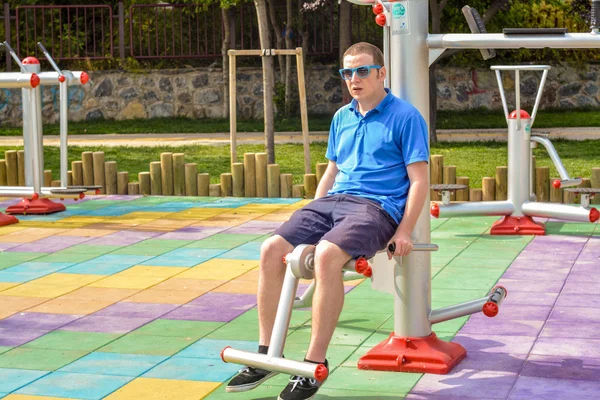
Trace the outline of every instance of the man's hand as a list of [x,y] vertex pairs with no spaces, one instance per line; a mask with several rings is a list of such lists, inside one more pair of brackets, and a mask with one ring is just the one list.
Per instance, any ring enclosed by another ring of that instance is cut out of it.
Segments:
[[[408,235],[396,233],[390,240],[386,249],[387,251],[389,261],[392,259],[392,256],[405,256],[409,254],[413,249],[413,243],[410,236]],[[390,246],[392,243],[395,247],[393,254],[390,250]]]

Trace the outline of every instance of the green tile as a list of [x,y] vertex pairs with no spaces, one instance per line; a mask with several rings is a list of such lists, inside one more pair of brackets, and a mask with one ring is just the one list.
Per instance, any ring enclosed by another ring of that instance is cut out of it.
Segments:
[[29,261],[46,256],[47,253],[40,253],[18,252],[2,252],[2,256],[0,260],[0,270],[4,269]]
[[10,350],[11,348],[12,350],[12,347],[0,346],[0,354],[4,353]]
[[587,236],[592,234],[596,228],[596,224],[588,223],[577,223],[571,222],[567,223],[561,222],[548,222],[546,225],[546,230],[547,234],[575,235],[578,236],[584,235]]
[[[312,309],[294,309],[291,316],[290,323],[290,329],[293,329],[303,325],[311,319],[312,315]],[[257,325],[258,327],[258,314],[257,309],[258,308],[254,307],[233,320],[233,321],[228,324]]]
[[97,350],[100,352],[107,352],[127,354],[139,354],[165,356],[170,356],[178,352],[191,344],[196,340],[180,337],[155,336],[135,334],[131,333],[126,335],[103,347]]
[[193,240],[178,240],[156,239],[149,239],[133,245],[125,247],[115,251],[111,254],[143,255],[155,256],[163,254],[173,250],[190,244],[194,242]]
[[422,374],[359,370],[358,368],[340,367],[332,372],[324,385],[328,389],[337,389],[349,391],[365,391],[380,394],[392,394],[398,397],[406,395],[422,376]]
[[459,289],[440,289],[432,290],[432,302],[447,302],[456,304],[480,298],[488,294],[489,290],[485,289],[469,289],[461,288]]
[[498,273],[497,269],[503,271],[510,266],[518,254],[512,255],[508,258],[498,258],[494,257],[492,258],[483,256],[477,257],[466,257],[461,254],[461,255],[451,261],[446,267],[447,268],[477,269],[486,270],[486,269],[495,270],[494,273]]
[[359,313],[353,312],[353,310],[344,308],[340,316],[337,326],[342,327],[346,327],[352,329],[365,329],[374,330],[381,326],[385,322],[393,315],[393,304],[392,304],[388,313]]
[[259,337],[259,329],[257,323],[228,323],[207,335],[206,338],[229,340],[237,340],[258,341]]
[[[388,314],[393,313],[393,296],[386,294],[390,301],[379,301],[375,307],[374,305],[374,301],[370,299],[366,299],[362,296],[354,295],[356,296],[347,296],[344,300],[344,304],[343,311],[352,312],[360,314]],[[369,288],[371,292],[376,290]]]
[[187,245],[186,248],[202,248],[225,249],[231,249],[251,241],[253,241],[264,235],[258,234],[216,234],[205,239],[200,240]]
[[84,356],[88,353],[83,351],[25,348],[21,347],[10,350],[0,355],[0,368],[6,368],[36,370],[52,371],[60,368]]
[[78,263],[88,261],[98,256],[96,254],[66,253],[64,251],[60,251],[55,253],[47,255],[36,260],[40,262],[69,262]]
[[286,385],[290,375],[280,374],[278,376],[270,379],[255,389],[247,392],[233,393],[227,393],[225,390],[226,383],[218,387],[207,396],[202,399],[205,400],[269,400],[276,399],[285,386],[284,384],[275,385],[273,381],[280,377],[285,377],[286,379],[285,383]]
[[[331,344],[348,346],[351,345],[357,346],[364,342],[369,337],[373,334],[374,329],[360,328],[353,328],[341,326],[337,326],[331,339]],[[288,343],[303,344],[309,344],[311,337],[311,325],[306,325],[289,334],[287,340]]]
[[368,400],[400,400],[405,397],[401,394],[379,393],[377,391],[357,390],[329,389],[327,382],[326,382],[314,398],[316,400],[334,399],[355,400],[359,400],[363,399]]
[[258,242],[262,243],[263,241],[267,239],[273,235],[272,233],[270,233],[262,235],[254,240],[252,241],[254,242]]
[[195,341],[205,336],[215,330],[224,325],[223,323],[215,322],[191,321],[160,319],[158,319],[132,332],[135,334],[155,336],[162,336],[187,338]]
[[89,332],[80,332],[62,331],[58,330],[49,333],[33,341],[26,344],[21,347],[30,348],[65,350],[69,350],[86,351],[91,352],[122,336],[118,334],[113,334]]
[[435,276],[432,282],[432,290],[445,289],[456,289],[467,288],[472,290],[481,289],[490,289],[498,280],[502,273],[503,272],[497,269],[467,268],[453,268],[447,267]]

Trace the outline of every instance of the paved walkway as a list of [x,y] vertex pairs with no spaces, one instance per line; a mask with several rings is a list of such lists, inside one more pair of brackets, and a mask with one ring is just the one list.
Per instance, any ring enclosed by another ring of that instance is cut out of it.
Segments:
[[[189,133],[185,134],[171,133],[161,134],[118,134],[96,135],[69,135],[69,144],[73,146],[134,146],[138,147],[153,146],[211,145],[224,145],[229,144],[229,133]],[[481,130],[438,130],[438,141],[447,142],[488,141],[507,141],[507,129],[483,129]],[[543,133],[548,133],[550,139],[562,138],[571,140],[600,139],[600,128],[553,128],[534,130],[534,132]],[[275,135],[275,143],[302,143],[302,132],[280,132]],[[251,144],[264,144],[264,138],[262,133],[241,133],[237,134],[238,143]],[[0,146],[21,146],[23,142],[21,136],[0,136]],[[309,133],[309,142],[320,141],[327,141],[329,133],[323,130]],[[44,144],[50,146],[59,146],[59,136],[45,136]]]
[[[0,228],[0,397],[10,400],[70,399],[177,400],[242,400],[275,398],[289,378],[282,373],[249,393],[226,394],[223,386],[240,366],[222,363],[218,352],[227,345],[242,349],[256,349],[258,337],[256,303],[257,271],[260,243],[307,200],[267,199],[115,196],[91,196],[79,202],[67,201],[67,212],[44,216],[19,216],[20,223]],[[469,351],[466,359],[447,375],[363,371],[356,368],[358,358],[394,330],[392,296],[371,290],[369,280],[347,282],[345,304],[328,353],[332,373],[319,394],[320,399],[358,400],[545,399],[600,399],[600,310],[599,289],[600,231],[598,224],[547,222],[548,237],[489,236],[493,217],[432,219],[432,239],[441,249],[432,255],[432,295],[433,309],[484,296],[499,281],[509,292],[497,318],[489,319],[479,314],[434,325],[434,331],[443,339],[459,342]],[[285,352],[287,358],[302,359],[310,336],[311,318],[309,310],[294,310]],[[16,200],[0,200],[0,210]]]

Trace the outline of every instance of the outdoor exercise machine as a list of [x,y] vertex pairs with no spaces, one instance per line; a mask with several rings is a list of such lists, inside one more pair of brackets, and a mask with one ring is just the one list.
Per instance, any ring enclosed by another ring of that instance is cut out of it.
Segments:
[[[442,206],[436,203],[431,206],[431,215],[435,217],[444,217],[486,215],[499,215],[504,217],[493,224],[490,233],[494,235],[545,235],[545,224],[534,221],[532,217],[558,218],[566,220],[582,222],[596,222],[600,216],[600,212],[595,208],[589,206],[589,197],[600,192],[600,188],[586,188],[581,193],[581,207],[551,203],[537,202],[532,185],[532,149],[541,144],[545,147],[561,178],[552,182],[555,188],[575,186],[580,185],[583,179],[570,177],[550,140],[542,134],[535,134],[532,129],[538,110],[548,72],[551,67],[546,65],[530,65],[528,66],[492,66],[491,69],[495,71],[506,120],[508,125],[508,200],[449,204],[450,192],[459,189],[458,185],[433,185],[435,189],[442,191]],[[542,75],[533,110],[531,115],[521,108],[520,77],[521,71],[541,71]],[[516,110],[509,114],[506,97],[502,82],[501,71],[515,71],[515,96]]]
[[[428,34],[428,18],[429,2],[422,0],[404,0],[384,2],[376,0],[348,0],[355,4],[372,6],[377,15],[376,20],[384,28],[384,54],[389,71],[389,86],[394,94],[414,105],[427,121],[429,114],[429,66],[447,49],[483,49],[488,56],[493,52],[485,49],[551,48],[600,48],[600,39],[598,17],[600,17],[600,0],[592,0],[592,28],[590,33],[568,33],[563,30],[547,29],[509,30],[496,34],[487,34],[480,18],[473,12],[469,11],[470,26],[474,34]],[[358,362],[358,368],[395,371],[446,373],[466,356],[466,350],[458,344],[445,342],[437,338],[431,328],[434,323],[481,311],[481,299],[434,311],[431,310],[431,253],[427,251],[414,251],[405,257],[393,257],[392,262],[381,252],[372,259],[373,287],[394,293],[394,332],[385,340],[366,353]],[[289,364],[272,353],[265,356],[227,348],[221,354],[224,361],[237,362],[279,372],[289,372],[311,378],[325,378],[327,373],[321,368],[298,362]],[[422,209],[412,236],[414,243],[428,244],[431,240],[429,205]],[[498,286],[487,299],[498,306],[506,294],[506,290]],[[290,305],[281,304],[278,306],[284,310]],[[524,126],[524,118],[518,113]]]
[[51,72],[41,72],[40,62],[34,57],[26,57],[22,62],[8,42],[1,43],[9,52],[23,73],[35,73],[42,85],[59,85],[60,109],[60,179],[61,183],[60,187],[42,187],[44,158],[43,153],[43,135],[41,109],[41,89],[37,87],[30,90],[22,89],[22,98],[25,186],[8,186],[0,187],[0,196],[11,197],[23,197],[22,201],[5,209],[8,214],[47,214],[66,210],[64,204],[52,202],[51,198],[65,198],[82,199],[86,191],[96,189],[98,187],[67,187],[68,152],[67,145],[68,123],[68,86],[73,85],[84,85],[89,79],[87,73],[81,71],[73,72],[60,70],[48,52],[40,42],[38,45],[55,71]]

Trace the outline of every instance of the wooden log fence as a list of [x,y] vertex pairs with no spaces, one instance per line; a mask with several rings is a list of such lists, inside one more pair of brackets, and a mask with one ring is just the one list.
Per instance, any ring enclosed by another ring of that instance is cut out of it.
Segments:
[[[282,172],[279,164],[267,164],[267,153],[246,153],[243,157],[243,163],[233,163],[231,171],[220,174],[218,183],[211,183],[211,176],[205,172],[198,172],[198,163],[186,163],[184,153],[162,153],[159,161],[149,162],[148,171],[138,173],[138,182],[130,182],[130,174],[125,171],[118,171],[117,161],[105,160],[104,152],[81,152],[81,160],[72,161],[68,177],[68,185],[101,185],[105,194],[134,195],[217,196],[287,198],[313,198],[319,183],[325,172],[328,163],[316,163],[316,174],[303,174],[303,184],[295,184],[292,174]],[[506,166],[497,166],[493,177],[484,177],[480,188],[473,188],[473,183],[469,177],[457,175],[459,171],[452,165],[444,166],[443,155],[432,155],[430,160],[431,170],[430,182],[450,184],[456,183],[466,185],[466,189],[456,191],[451,200],[460,202],[471,201],[490,201],[507,199],[508,173]],[[549,167],[541,166],[532,171],[532,188],[539,202],[572,203],[579,203],[579,197],[575,194],[553,186]],[[0,186],[19,186],[24,184],[24,173],[22,152],[8,149],[4,154],[4,159],[0,159]],[[593,167],[589,178],[584,178],[580,187],[600,188],[600,167]],[[60,181],[53,179],[52,171],[44,170],[44,186],[60,186]],[[600,196],[591,199],[591,205],[600,205]],[[437,192],[432,192],[431,201],[435,200],[439,197]]]

